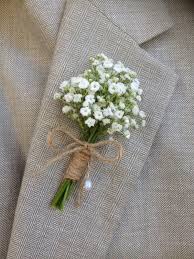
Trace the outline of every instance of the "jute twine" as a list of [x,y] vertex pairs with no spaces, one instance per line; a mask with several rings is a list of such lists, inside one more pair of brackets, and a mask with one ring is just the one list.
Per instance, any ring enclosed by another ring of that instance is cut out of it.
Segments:
[[[96,143],[90,143],[81,140],[65,129],[61,127],[56,127],[49,132],[47,138],[48,146],[54,150],[58,151],[58,154],[47,162],[46,166],[50,165],[57,161],[61,160],[68,155],[73,154],[70,161],[69,165],[64,175],[64,179],[70,179],[74,181],[80,181],[87,169],[89,163],[91,159],[96,159],[104,163],[111,164],[117,163],[121,160],[123,153],[123,147],[118,141],[114,140],[108,140],[100,141]],[[73,142],[64,147],[61,147],[55,144],[54,141],[55,137],[58,132],[60,132],[66,135],[71,138]],[[108,157],[100,154],[97,148],[104,147],[109,145],[115,148],[116,154],[114,157]]]

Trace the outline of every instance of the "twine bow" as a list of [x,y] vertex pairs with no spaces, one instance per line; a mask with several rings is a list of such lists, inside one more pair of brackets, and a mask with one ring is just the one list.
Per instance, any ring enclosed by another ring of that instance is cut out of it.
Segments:
[[[82,177],[88,166],[91,159],[96,159],[104,163],[112,164],[121,160],[123,153],[123,147],[118,141],[114,140],[108,140],[100,141],[96,143],[90,143],[81,140],[76,137],[71,133],[62,127],[58,127],[51,130],[48,134],[47,140],[48,146],[59,152],[55,157],[48,161],[46,166],[50,165],[57,161],[62,160],[66,156],[72,154],[72,157],[69,165],[64,175],[64,179],[70,179],[74,181],[80,181]],[[55,135],[59,132],[63,133],[69,137],[74,141],[64,147],[55,144],[54,141]],[[116,155],[113,157],[108,157],[100,154],[97,148],[103,147],[109,145],[114,147],[116,151]]]

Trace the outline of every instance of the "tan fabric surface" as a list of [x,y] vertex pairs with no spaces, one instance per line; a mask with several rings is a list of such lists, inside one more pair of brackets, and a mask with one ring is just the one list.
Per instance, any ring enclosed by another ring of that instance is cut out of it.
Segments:
[[[193,248],[193,169],[194,147],[193,139],[193,101],[192,72],[193,18],[192,5],[184,1],[167,0],[164,5],[162,1],[150,0],[146,1],[134,0],[71,0],[43,1],[27,0],[25,1],[1,1],[0,6],[0,59],[1,69],[0,74],[2,113],[1,112],[0,139],[1,147],[0,160],[2,171],[0,178],[0,234],[0,258],[16,259],[39,258],[183,258],[192,258],[194,253]],[[124,158],[116,170],[99,163],[95,163],[91,173],[94,189],[86,195],[81,209],[74,208],[74,194],[62,214],[50,208],[49,204],[57,188],[68,162],[68,158],[42,171],[41,167],[53,155],[46,145],[46,137],[49,129],[60,124],[72,129],[78,136],[78,129],[63,116],[59,105],[53,99],[53,95],[61,81],[79,73],[87,66],[88,56],[103,52],[116,60],[120,60],[138,72],[144,91],[142,107],[148,115],[147,126],[143,131],[133,132],[131,139],[127,141],[119,138],[126,150]],[[14,217],[16,202],[17,206]]]
[[[177,78],[175,74],[169,69],[150,57],[136,44],[132,38],[111,21],[96,7],[90,1],[71,1],[67,2],[62,22],[60,27],[48,81],[35,133],[29,154],[18,203],[9,250],[8,258],[42,258],[78,258],[82,257],[89,258],[93,256],[97,258],[105,256],[113,234],[120,220],[122,211],[144,163],[153,140],[175,86]],[[74,125],[62,116],[60,106],[53,100],[53,94],[62,80],[79,73],[87,66],[88,56],[103,52],[117,60],[121,60],[138,72],[145,91],[143,104],[143,108],[148,115],[148,125],[144,131],[134,133],[130,141],[122,142],[126,150],[125,156],[114,174],[109,173],[110,168],[106,168],[100,164],[95,164],[92,172],[95,189],[86,196],[85,202],[79,210],[73,207],[73,197],[62,214],[49,208],[49,204],[63,173],[67,159],[62,163],[56,163],[47,170],[40,172],[41,167],[52,154],[46,145],[46,136],[49,129],[63,122],[65,126],[76,129]]]
[[14,215],[15,208],[20,188],[21,181],[29,148],[37,118],[47,78],[50,61],[50,53],[45,46],[44,40],[38,28],[34,24],[31,19],[24,4],[20,1],[6,1],[0,1],[0,106],[0,184],[0,258],[5,259],[9,242]]

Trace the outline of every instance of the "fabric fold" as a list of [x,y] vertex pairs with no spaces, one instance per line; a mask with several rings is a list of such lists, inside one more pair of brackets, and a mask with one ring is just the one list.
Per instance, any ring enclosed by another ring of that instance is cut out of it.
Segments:
[[150,40],[155,37],[171,28],[173,26],[173,22],[163,1],[153,0],[118,0],[90,0],[90,2],[94,4],[99,10],[101,12],[109,19],[118,27],[122,30],[128,34],[139,44],[143,43]]
[[56,43],[58,31],[65,6],[66,0],[47,1],[43,1],[25,0],[24,5],[27,11],[27,13],[31,21],[36,29],[36,33],[40,35],[45,45],[48,50],[52,54],[53,51]]

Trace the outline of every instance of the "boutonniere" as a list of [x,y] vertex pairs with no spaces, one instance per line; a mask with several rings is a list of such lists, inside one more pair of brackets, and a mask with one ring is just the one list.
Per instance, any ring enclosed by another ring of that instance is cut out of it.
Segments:
[[[100,54],[90,59],[90,68],[84,71],[84,73],[67,81],[61,83],[59,92],[55,93],[54,99],[59,101],[63,104],[62,111],[64,115],[75,121],[79,126],[81,134],[79,140],[69,132],[61,128],[52,129],[48,136],[48,142],[51,147],[54,147],[53,140],[54,136],[57,131],[61,131],[73,139],[73,143],[69,144],[54,160],[58,160],[68,154],[71,154],[71,159],[62,181],[52,201],[51,206],[58,209],[63,210],[65,202],[69,197],[72,190],[76,182],[82,182],[81,188],[89,191],[92,187],[92,183],[87,169],[92,157],[105,163],[113,163],[120,160],[123,154],[122,145],[117,141],[111,138],[113,134],[121,134],[126,138],[130,138],[131,130],[138,129],[140,125],[145,127],[145,113],[139,109],[138,103],[141,101],[142,90],[138,81],[136,72],[131,70],[120,62],[115,63],[103,54]],[[111,158],[101,155],[96,149],[105,145],[112,145],[116,150],[116,156]],[[106,136],[110,136],[108,140],[103,140]]]

